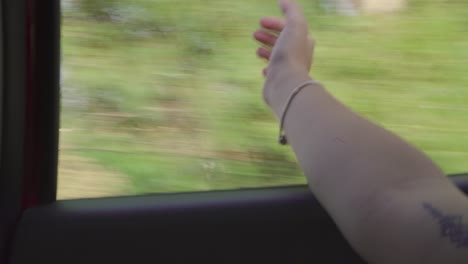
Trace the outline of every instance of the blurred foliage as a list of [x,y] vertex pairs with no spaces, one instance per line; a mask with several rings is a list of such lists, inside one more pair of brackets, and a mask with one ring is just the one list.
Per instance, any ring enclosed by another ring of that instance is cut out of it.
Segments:
[[79,3],[78,4],[79,10],[87,14],[91,18],[99,21],[104,20],[112,20],[113,13],[115,12],[119,0],[80,0],[75,2]]
[[[125,175],[130,185],[118,194],[131,194],[240,188],[305,183],[304,179],[296,165],[292,152],[276,143],[277,124],[261,97],[263,62],[255,58],[256,44],[250,35],[258,26],[258,18],[267,15],[279,15],[275,0],[246,1],[216,0],[131,0],[76,0],[63,13],[62,118],[61,153],[73,153],[93,160],[104,167]],[[316,54],[312,75],[323,82],[332,93],[355,110],[409,140],[428,154],[449,174],[468,170],[468,105],[467,76],[468,42],[468,2],[451,0],[410,1],[408,9],[397,13],[373,15],[342,16],[324,10],[320,0],[300,1],[310,22],[311,32],[317,41]]]

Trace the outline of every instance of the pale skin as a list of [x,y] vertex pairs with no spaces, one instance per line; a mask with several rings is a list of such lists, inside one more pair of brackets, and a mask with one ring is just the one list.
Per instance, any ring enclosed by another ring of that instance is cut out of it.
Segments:
[[[285,121],[285,133],[301,167],[316,197],[331,216],[353,248],[368,262],[374,264],[395,264],[468,263],[468,201],[465,195],[457,189],[437,166],[420,151],[392,133],[367,120],[338,101],[319,84],[306,86],[295,98],[288,111]],[[285,18],[269,17],[261,19],[259,28],[253,37],[263,44],[257,51],[258,56],[267,60],[268,64],[263,73],[266,79],[263,90],[264,99],[278,119],[287,97],[298,84],[311,79],[309,73],[312,62],[313,44],[309,36],[307,22],[298,4],[292,0],[279,0]]]

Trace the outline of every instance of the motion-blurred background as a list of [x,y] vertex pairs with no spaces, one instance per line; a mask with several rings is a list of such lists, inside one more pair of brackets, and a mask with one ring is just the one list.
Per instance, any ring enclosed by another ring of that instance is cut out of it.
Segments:
[[[129,195],[163,192],[175,192],[300,184],[305,181],[289,148],[276,144],[278,124],[263,102],[261,94],[263,62],[254,55],[257,45],[251,36],[262,16],[279,15],[277,0],[62,0],[62,87],[58,199]],[[299,0],[309,20],[311,33],[317,42],[312,76],[326,85],[328,90],[356,111],[403,137],[422,149],[449,174],[468,172],[468,1],[458,0]]]

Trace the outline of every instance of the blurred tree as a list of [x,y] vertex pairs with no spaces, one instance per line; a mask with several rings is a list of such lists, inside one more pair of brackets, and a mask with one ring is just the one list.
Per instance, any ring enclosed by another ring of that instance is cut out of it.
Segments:
[[328,12],[336,12],[340,14],[349,15],[356,15],[359,11],[365,13],[371,13],[392,12],[401,10],[406,7],[407,0],[321,0],[321,3],[324,9]]
[[113,14],[116,10],[116,5],[118,4],[118,0],[76,0],[76,4],[79,10],[85,13],[93,19],[101,21],[112,20]]
[[326,11],[329,12],[336,12],[340,14],[351,15],[356,15],[357,13],[357,1],[355,0],[321,0],[321,4]]
[[359,5],[361,10],[366,13],[371,13],[392,12],[399,11],[405,8],[407,3],[407,0],[359,0]]

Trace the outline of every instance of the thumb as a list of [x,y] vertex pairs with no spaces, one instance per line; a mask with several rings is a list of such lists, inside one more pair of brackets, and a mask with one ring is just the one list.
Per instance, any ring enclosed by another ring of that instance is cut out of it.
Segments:
[[293,0],[279,0],[279,4],[283,13],[285,16],[287,20],[287,22],[294,23],[303,23],[305,22],[305,18],[300,6]]

